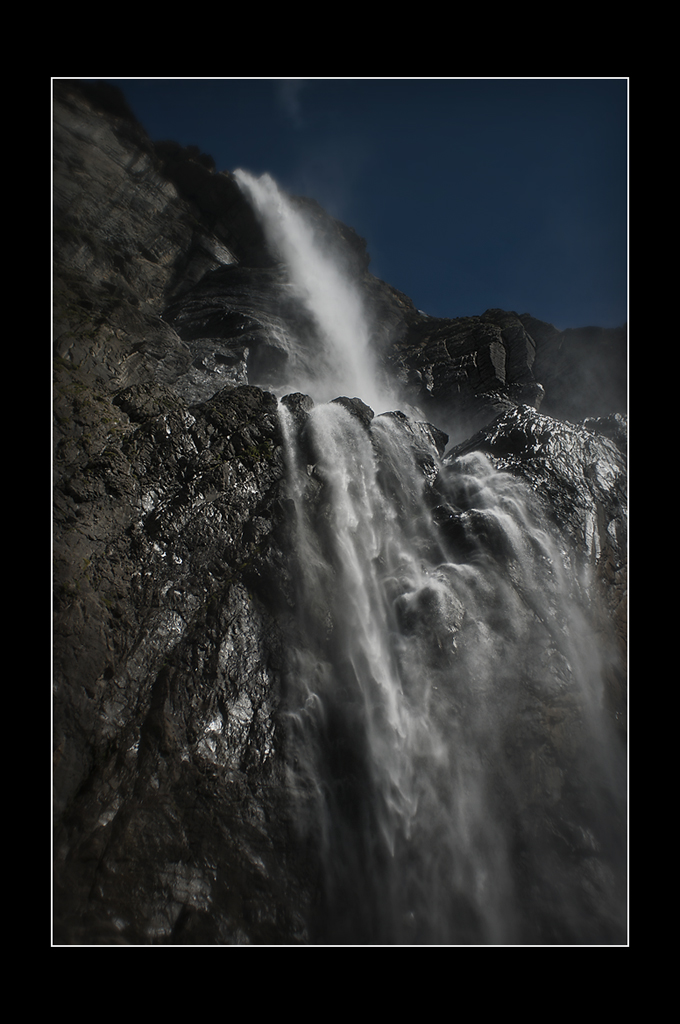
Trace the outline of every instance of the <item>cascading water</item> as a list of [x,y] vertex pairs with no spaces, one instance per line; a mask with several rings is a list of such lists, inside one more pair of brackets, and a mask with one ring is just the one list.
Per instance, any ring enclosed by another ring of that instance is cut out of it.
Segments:
[[319,245],[312,227],[267,174],[258,179],[239,169],[235,174],[237,182],[261,217],[270,246],[278,253],[288,272],[288,285],[316,324],[313,350],[306,349],[299,338],[288,338],[289,376],[296,389],[311,395],[318,401],[326,401],[345,394],[358,395],[373,408],[381,411],[390,404],[390,389],[381,386],[370,345],[370,331],[365,304],[357,289],[341,270],[332,254]]
[[[289,687],[291,790],[297,795],[301,829],[319,853],[320,875],[311,932],[314,943],[486,944],[619,942],[625,930],[622,835],[624,771],[600,703],[605,651],[588,621],[588,595],[574,569],[573,555],[547,525],[525,486],[477,453],[448,464],[440,459],[433,428],[391,411],[375,417],[361,402],[299,403],[294,395],[279,402],[287,455],[297,624],[291,636]],[[237,172],[237,178],[262,218],[267,235],[286,263],[292,287],[318,324],[319,352],[295,354],[303,388],[317,402],[352,393],[383,410],[390,394],[376,385],[362,305],[352,286],[316,247],[313,232],[271,181]]]

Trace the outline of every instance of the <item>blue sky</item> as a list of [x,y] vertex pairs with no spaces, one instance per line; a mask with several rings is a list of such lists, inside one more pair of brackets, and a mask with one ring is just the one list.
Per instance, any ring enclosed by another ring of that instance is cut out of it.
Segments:
[[419,308],[435,316],[477,315],[492,306],[531,314],[558,327],[619,326],[627,321],[627,165],[628,83],[626,79],[370,79],[266,79],[113,79],[153,140],[172,139],[211,154],[219,170],[268,172],[289,192],[311,196],[366,239],[373,273],[407,294]]

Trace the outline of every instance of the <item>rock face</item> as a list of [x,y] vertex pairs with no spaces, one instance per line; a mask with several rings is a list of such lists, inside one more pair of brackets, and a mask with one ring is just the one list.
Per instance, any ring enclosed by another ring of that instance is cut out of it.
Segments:
[[[291,640],[300,631],[298,579],[291,556],[291,501],[285,421],[307,466],[306,500],[318,523],[329,517],[325,486],[307,426],[314,402],[291,387],[283,420],[275,394],[288,380],[287,337],[313,337],[314,323],[286,288],[284,272],[232,175],[216,172],[209,157],[171,142],[152,144],[118,92],[102,84],[55,82],[54,131],[54,941],[58,944],[290,944],[325,941],[330,933],[317,923],[329,906],[319,835],[299,827],[288,715]],[[526,485],[569,549],[570,568],[596,580],[586,602],[611,654],[606,673],[606,713],[621,737],[625,735],[626,546],[625,345],[623,331],[560,331],[525,315],[491,309],[481,316],[439,321],[416,310],[410,300],[370,274],[365,241],[309,200],[297,200],[335,251],[372,311],[373,343],[384,370],[400,381],[404,409],[419,408],[421,416],[391,415],[422,478],[427,511],[449,555],[468,544],[479,523],[454,489],[460,462],[475,452]],[[554,731],[525,735],[539,787],[558,789],[560,737],[579,715],[542,702],[541,721],[554,720]],[[510,941],[623,941],[620,921],[596,910],[593,934],[537,914]],[[385,424],[357,395],[337,399],[368,437],[378,438]],[[570,824],[571,862],[593,864],[593,852]],[[401,595],[395,602],[406,624],[422,614]],[[457,630],[461,613],[452,601],[445,631]],[[460,911],[467,924],[458,935],[477,941],[469,912]],[[579,891],[599,885],[595,867]],[[395,489],[385,466],[377,478]]]
[[620,414],[588,419],[579,424],[559,421],[524,407],[510,410],[471,438],[449,451],[444,464],[451,466],[468,452],[482,452],[489,456],[494,466],[525,480],[563,536],[570,538],[574,550],[581,553],[601,584],[595,591],[602,604],[597,611],[598,626],[616,647],[607,671],[606,699],[612,715],[625,731],[626,709],[627,578],[627,436],[625,419]]
[[[127,942],[174,936],[173,941],[235,942],[244,934],[252,941],[275,941],[280,931],[294,939],[299,923],[263,919],[259,906],[249,926],[247,902],[254,897],[280,915],[281,897],[265,894],[282,865],[263,863],[287,842],[273,836],[286,830],[283,784],[276,724],[282,665],[281,621],[271,616],[276,604],[271,578],[285,590],[285,566],[274,570],[279,557],[271,531],[280,513],[281,441],[274,397],[250,386],[229,390],[191,409],[158,390],[133,385],[114,396],[104,445],[69,470],[56,490],[55,595],[55,798],[59,828],[56,851],[61,870],[56,895],[56,920],[68,941],[117,941],[107,932],[120,930]],[[206,915],[224,870],[229,878],[229,900],[244,903],[228,927]],[[105,907],[117,906],[116,925],[93,907],[91,895]],[[255,797],[253,786],[267,796]]]

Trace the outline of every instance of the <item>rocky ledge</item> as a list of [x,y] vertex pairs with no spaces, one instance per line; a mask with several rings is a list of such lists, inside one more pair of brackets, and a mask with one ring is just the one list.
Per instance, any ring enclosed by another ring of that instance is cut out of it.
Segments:
[[[196,149],[151,142],[116,91],[103,85],[60,79],[54,91],[54,806],[54,935],[56,944],[300,943],[310,941],[310,910],[317,896],[318,852],[295,831],[291,815],[286,737],[280,713],[285,697],[285,642],[293,626],[294,596],[286,548],[283,440],[274,389],[283,360],[275,338],[280,327],[304,326],[302,311],[282,299],[277,263],[235,181]],[[594,570],[600,583],[603,628],[615,628],[621,645],[610,683],[611,715],[625,726],[625,457],[620,449],[625,428],[625,344],[622,332],[561,332],[524,315],[495,310],[459,320],[436,320],[418,312],[408,298],[371,276],[364,241],[306,200],[376,310],[375,344],[386,366],[402,381],[405,405],[419,406],[432,424],[411,433],[429,487],[445,444],[444,430],[456,445],[444,459],[444,468],[474,448],[527,481]],[[287,402],[302,425],[311,400],[295,395]],[[606,378],[617,386],[605,396],[580,385]],[[366,406],[353,407],[370,424]],[[434,487],[430,504],[443,505]]]

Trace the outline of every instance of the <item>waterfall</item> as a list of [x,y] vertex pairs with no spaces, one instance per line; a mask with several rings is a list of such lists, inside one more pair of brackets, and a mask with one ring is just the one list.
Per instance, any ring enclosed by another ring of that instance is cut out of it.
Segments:
[[[625,771],[602,705],[602,680],[608,654],[590,621],[588,586],[566,542],[556,534],[526,486],[478,452],[453,461],[442,458],[431,426],[385,408],[390,392],[376,380],[365,313],[353,286],[317,246],[313,231],[272,182],[236,173],[288,270],[291,285],[317,321],[319,353],[299,353],[300,387],[318,404],[284,396],[279,407],[286,448],[292,572],[296,585],[287,694],[291,782],[300,832],[319,854],[318,896],[310,925],[312,941],[324,944],[519,944],[616,942],[622,933],[622,830]],[[328,400],[353,395],[362,402]]]
[[261,218],[269,245],[286,266],[289,288],[302,304],[316,325],[313,350],[306,349],[299,338],[289,339],[290,375],[295,388],[313,396],[316,400],[327,401],[340,395],[359,396],[372,408],[381,411],[391,405],[392,397],[388,388],[380,382],[370,343],[371,333],[368,312],[359,290],[339,266],[335,255],[289,198],[282,193],[269,175],[256,178],[242,170],[236,170],[235,178]]

